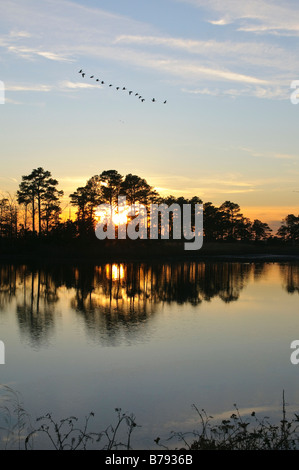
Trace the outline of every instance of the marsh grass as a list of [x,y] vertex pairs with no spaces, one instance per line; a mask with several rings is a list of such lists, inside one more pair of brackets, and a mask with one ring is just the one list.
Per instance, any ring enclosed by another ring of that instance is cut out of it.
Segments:
[[106,450],[132,450],[131,444],[132,434],[135,428],[139,427],[133,414],[129,415],[122,412],[121,408],[115,408],[116,417],[115,424],[111,424],[103,430],[99,432],[90,431],[92,417],[96,416],[91,411],[80,424],[78,417],[72,416],[61,419],[56,419],[51,412],[37,418],[33,422],[32,417],[25,410],[20,394],[8,386],[4,385],[0,387],[1,394],[0,409],[0,450],[32,450],[36,448],[59,450],[87,450],[91,449]]
[[[102,431],[96,432],[89,430],[95,413],[91,412],[81,422],[77,417],[73,416],[57,420],[50,412],[38,418],[33,422],[32,418],[25,409],[20,394],[4,384],[0,389],[0,450],[33,450],[37,448],[59,450],[133,450],[132,443],[132,433],[140,426],[136,424],[135,416],[122,412],[121,408],[115,408],[116,417],[115,423],[111,424]],[[295,413],[291,419],[287,418],[285,396],[283,390],[282,413],[280,421],[276,424],[271,423],[268,417],[259,418],[254,411],[248,416],[242,416],[237,406],[234,405],[235,412],[231,414],[229,418],[218,421],[196,406],[192,405],[198,419],[198,429],[190,432],[181,432],[173,431],[164,442],[158,437],[153,441],[155,450],[159,447],[168,450],[276,450],[299,450],[299,414]]]
[[[199,430],[195,430],[191,432],[171,432],[169,437],[165,442],[175,441],[179,444],[174,448],[186,449],[191,450],[299,450],[299,435],[297,431],[299,426],[299,415],[295,413],[293,419],[287,419],[285,397],[283,392],[282,414],[281,419],[278,424],[274,424],[269,421],[269,417],[259,418],[253,410],[250,416],[245,417],[241,415],[236,404],[234,404],[235,412],[231,414],[230,418],[217,422],[203,410],[199,410],[194,404],[193,407],[198,417],[199,425]],[[158,446],[168,449],[170,448],[161,442],[159,436],[155,441]]]
[[[79,421],[77,417],[72,416],[56,421],[50,413],[36,419],[36,421],[39,425],[28,434],[25,439],[25,450],[32,448],[31,439],[37,440],[42,435],[46,436],[46,440],[52,449],[57,450],[87,450],[90,448],[95,448],[103,450],[117,450],[122,449],[127,450],[131,450],[131,436],[134,429],[137,425],[134,416],[123,413],[120,408],[116,408],[117,419],[115,425],[110,425],[104,430],[100,432],[95,432],[89,431],[90,420],[94,417],[93,411],[86,416],[82,427],[79,427]],[[125,441],[120,440],[120,434],[123,440],[125,435]]]
[[6,450],[12,448],[20,450],[24,448],[24,443],[26,436],[31,428],[31,419],[24,407],[20,393],[14,390],[10,387],[6,385],[0,385],[0,449]]

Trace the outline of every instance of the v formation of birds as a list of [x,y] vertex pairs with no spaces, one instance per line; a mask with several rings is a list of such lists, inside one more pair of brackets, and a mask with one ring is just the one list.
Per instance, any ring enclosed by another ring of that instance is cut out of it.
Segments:
[[[126,87],[116,86],[115,88],[117,91],[121,89],[123,91],[128,91],[128,93],[130,96],[132,95],[138,98],[142,102],[146,101],[144,100],[146,99],[142,97],[142,95],[137,92],[138,93],[134,93],[133,90],[127,90],[127,88]],[[83,69],[80,69],[78,73],[82,75],[83,79],[86,76],[86,72],[83,71]],[[97,78],[94,80],[102,85],[106,84],[105,83],[104,81],[99,79],[100,78]],[[151,100],[152,102],[156,102],[157,101],[156,98],[152,98]],[[166,104],[168,100],[164,100],[162,104]],[[88,78],[93,79],[94,79],[94,75],[92,75]],[[113,84],[109,84],[109,87],[113,87]]]

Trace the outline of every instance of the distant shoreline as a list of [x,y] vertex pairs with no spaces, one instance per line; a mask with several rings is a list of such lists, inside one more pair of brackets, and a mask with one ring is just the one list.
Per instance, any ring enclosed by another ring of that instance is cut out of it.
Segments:
[[26,243],[0,244],[0,263],[15,262],[79,263],[86,262],[96,264],[110,262],[185,262],[189,261],[218,262],[276,262],[299,261],[299,245],[292,246],[285,244],[270,245],[263,243],[258,244],[237,242],[232,243],[210,242],[204,243],[202,249],[195,251],[184,251],[182,243],[175,241],[155,241],[123,243],[117,240],[112,243],[96,243],[88,241],[77,240],[72,243],[63,243],[59,244],[37,239]]

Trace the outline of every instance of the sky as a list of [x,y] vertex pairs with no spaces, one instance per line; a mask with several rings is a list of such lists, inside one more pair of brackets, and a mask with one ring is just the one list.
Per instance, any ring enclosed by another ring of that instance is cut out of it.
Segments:
[[[275,230],[287,214],[299,214],[299,158],[298,139],[299,107],[293,82],[298,79],[299,4],[294,0],[279,1],[271,0],[91,0],[0,0],[0,91],[0,120],[1,154],[0,192],[14,194],[23,176],[41,166],[59,180],[59,188],[65,191],[63,206],[67,214],[69,200],[68,195],[94,175],[113,168],[123,175],[134,173],[144,178],[163,195],[191,197],[195,195],[218,206],[228,200],[239,204],[243,214],[253,220],[257,218],[268,223]],[[87,74],[83,77],[78,71],[82,69]]]

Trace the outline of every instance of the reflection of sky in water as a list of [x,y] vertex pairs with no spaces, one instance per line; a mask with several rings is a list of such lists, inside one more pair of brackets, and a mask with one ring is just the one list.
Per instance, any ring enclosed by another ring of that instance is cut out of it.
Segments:
[[238,263],[206,264],[186,263],[182,265],[138,266],[120,264],[83,268],[64,267],[32,271],[25,267],[1,269],[0,316],[0,336],[6,347],[6,366],[0,366],[1,383],[10,383],[22,393],[25,404],[34,416],[53,410],[59,418],[72,414],[82,416],[93,410],[100,421],[98,425],[101,430],[113,420],[115,406],[134,413],[142,428],[135,432],[135,443],[142,447],[151,446],[154,438],[173,429],[190,431],[196,426],[192,403],[214,415],[228,412],[236,402],[239,408],[260,411],[262,415],[272,413],[281,405],[283,388],[291,410],[299,404],[298,381],[299,368],[290,363],[290,342],[299,338],[298,294],[299,288],[299,266],[287,264],[242,264]]

